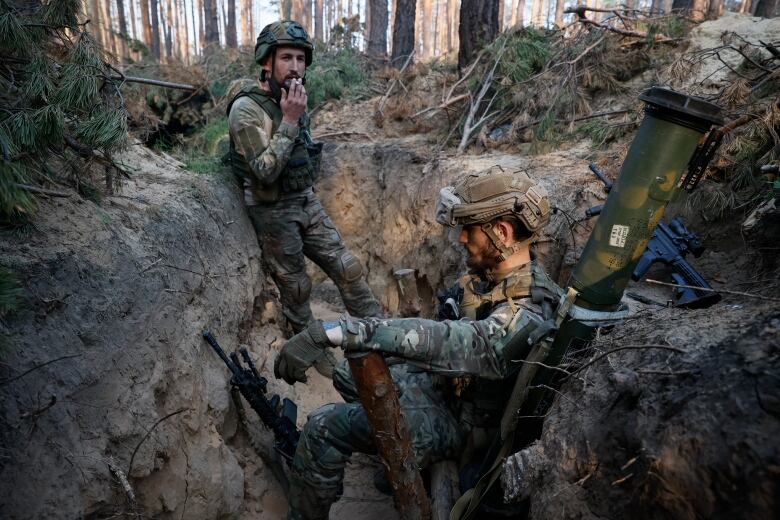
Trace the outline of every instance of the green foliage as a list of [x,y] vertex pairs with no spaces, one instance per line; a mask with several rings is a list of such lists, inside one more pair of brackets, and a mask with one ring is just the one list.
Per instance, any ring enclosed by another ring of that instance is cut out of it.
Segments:
[[109,148],[119,146],[123,144],[126,138],[127,132],[127,118],[125,112],[117,110],[96,110],[91,113],[88,119],[79,126],[77,132],[77,136],[83,143],[96,148]]
[[[84,186],[91,186],[89,179],[79,179],[88,169],[73,165],[69,168],[61,168],[62,164],[73,160],[73,155],[63,152],[66,135],[79,140],[78,146],[85,146],[102,151],[101,157],[106,157],[125,142],[127,133],[126,113],[116,86],[108,78],[111,69],[104,63],[102,50],[88,33],[82,32],[78,22],[82,0],[50,0],[46,3],[32,4],[22,9],[5,8],[0,16],[0,50],[4,67],[0,68],[0,149],[2,156],[0,167],[0,223],[17,225],[26,221],[35,209],[35,198],[18,185],[38,184],[58,175],[51,172],[71,171],[69,179],[58,179],[62,182],[72,181],[82,192]],[[49,168],[48,161],[59,165]]]
[[44,6],[41,12],[41,18],[45,24],[56,27],[75,27],[78,22],[77,17],[80,8],[81,0],[50,0]]
[[212,175],[224,171],[226,167],[222,160],[223,155],[227,152],[228,144],[228,124],[226,118],[216,118],[201,129],[189,140],[187,148],[179,153],[187,170],[202,174]]
[[16,163],[12,163],[0,162],[0,215],[5,215],[16,221],[23,221],[35,208],[35,199],[28,193],[17,186],[24,183],[27,179],[21,166]]
[[359,53],[348,46],[339,50],[317,54],[313,64],[306,72],[306,86],[309,108],[313,108],[330,99],[337,99],[355,97],[364,93],[368,79],[368,73]]
[[0,317],[16,309],[18,304],[18,299],[21,294],[21,288],[12,273],[0,266]]
[[495,59],[505,40],[504,54],[497,69],[497,74],[509,79],[515,84],[526,80],[534,74],[540,72],[550,59],[553,41],[549,34],[538,30],[529,29],[513,33],[504,33],[488,48],[487,52],[491,59]]

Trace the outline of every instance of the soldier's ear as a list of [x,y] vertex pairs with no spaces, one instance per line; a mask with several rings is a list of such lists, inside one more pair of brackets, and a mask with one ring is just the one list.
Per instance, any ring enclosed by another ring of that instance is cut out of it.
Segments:
[[501,240],[505,241],[510,238],[513,238],[513,231],[512,227],[510,223],[504,220],[498,220],[496,224],[496,232]]

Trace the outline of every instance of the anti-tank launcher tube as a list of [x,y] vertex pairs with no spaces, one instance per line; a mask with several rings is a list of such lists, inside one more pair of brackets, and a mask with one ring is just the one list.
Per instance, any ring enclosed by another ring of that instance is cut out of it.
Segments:
[[[639,97],[646,104],[644,117],[588,241],[567,285],[567,292],[558,308],[558,327],[546,364],[556,366],[569,348],[585,345],[593,338],[597,327],[615,323],[625,314],[620,308],[621,299],[632,273],[667,206],[679,188],[680,180],[698,145],[713,125],[722,125],[719,107],[703,100],[664,88],[652,87]],[[520,416],[537,415],[542,393],[538,390],[525,401]],[[541,370],[531,386],[536,388],[548,384],[553,375],[551,370]]]

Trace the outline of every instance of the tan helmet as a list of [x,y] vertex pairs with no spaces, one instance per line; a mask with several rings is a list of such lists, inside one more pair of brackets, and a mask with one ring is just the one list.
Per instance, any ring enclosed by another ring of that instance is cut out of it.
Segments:
[[305,54],[305,62],[307,67],[311,65],[313,57],[313,45],[306,31],[298,22],[292,21],[279,21],[266,25],[259,35],[256,42],[255,49],[255,60],[257,64],[262,64],[266,57],[277,47],[297,47],[303,49]]
[[525,245],[537,238],[539,233],[549,220],[550,206],[546,190],[535,182],[523,171],[508,172],[499,166],[493,166],[487,170],[470,175],[456,185],[443,188],[440,192],[436,210],[436,221],[445,226],[450,226],[480,224],[499,250],[506,256],[512,252],[500,242],[489,224],[499,217],[513,217],[519,220],[532,235],[528,240],[523,241],[520,245]]

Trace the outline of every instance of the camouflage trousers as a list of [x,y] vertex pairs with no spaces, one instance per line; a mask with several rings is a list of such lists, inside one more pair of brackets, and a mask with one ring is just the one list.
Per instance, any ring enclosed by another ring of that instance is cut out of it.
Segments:
[[[359,402],[357,392],[346,361],[337,367],[333,377],[334,385],[347,402],[325,405],[310,414],[301,436],[292,465],[289,496],[290,508],[288,520],[324,520],[328,518],[330,506],[341,497],[345,466],[354,451],[370,454],[376,453],[371,430],[364,410]],[[436,461],[455,458],[464,439],[464,434],[436,386],[431,375],[423,372],[409,373],[409,365],[402,364],[390,366],[391,375],[400,393],[400,406],[411,435],[412,444],[418,466],[425,467]]]
[[349,314],[359,317],[381,316],[381,307],[363,278],[363,268],[360,262],[345,246],[341,236],[314,193],[309,189],[295,196],[271,203],[264,203],[248,207],[248,212],[255,228],[262,251],[263,261],[267,265],[278,288],[285,315],[296,333],[302,330],[313,318],[309,302],[312,285],[306,271],[305,257],[311,259],[336,283]]

